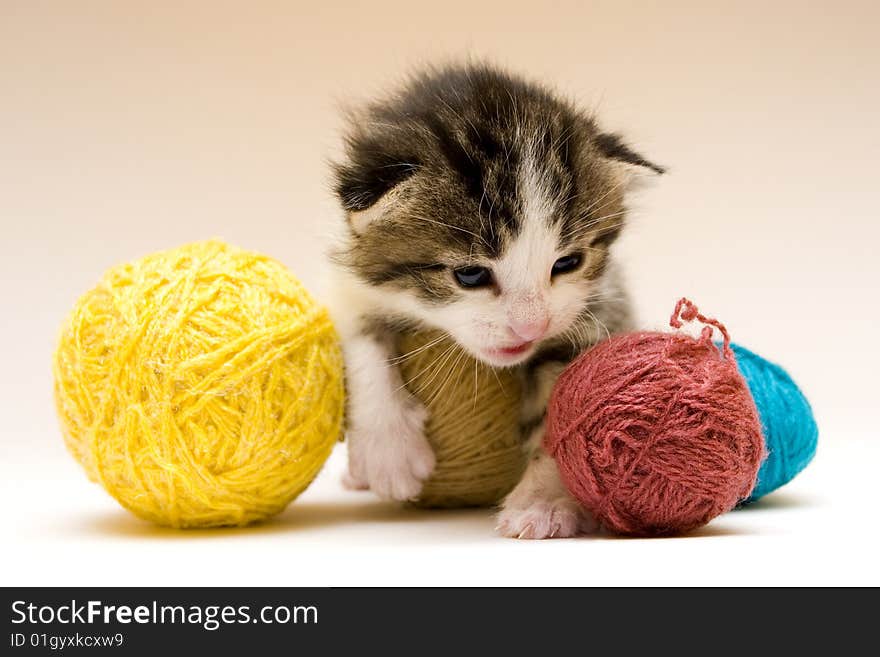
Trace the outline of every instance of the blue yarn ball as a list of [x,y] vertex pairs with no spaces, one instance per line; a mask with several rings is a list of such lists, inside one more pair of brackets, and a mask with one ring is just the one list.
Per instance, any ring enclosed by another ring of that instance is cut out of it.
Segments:
[[781,367],[766,360],[740,345],[731,344],[740,372],[748,384],[759,414],[768,454],[759,471],[756,485],[748,501],[754,501],[789,482],[812,460],[817,447],[818,429],[810,404],[787,372]]

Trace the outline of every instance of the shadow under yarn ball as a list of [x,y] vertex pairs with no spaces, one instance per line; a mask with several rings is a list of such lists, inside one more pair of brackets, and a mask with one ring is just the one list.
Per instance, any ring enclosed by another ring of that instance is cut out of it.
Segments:
[[428,411],[426,435],[435,452],[437,466],[413,504],[422,507],[448,508],[495,505],[517,484],[525,466],[526,457],[522,443],[519,422],[521,382],[515,370],[495,370],[471,357],[450,339],[431,331],[404,334],[399,341],[399,364],[408,390],[425,405]]

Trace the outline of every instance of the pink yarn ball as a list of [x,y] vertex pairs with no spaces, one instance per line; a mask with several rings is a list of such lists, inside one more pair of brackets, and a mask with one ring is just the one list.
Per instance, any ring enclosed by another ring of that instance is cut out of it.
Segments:
[[[676,327],[695,318],[706,324],[699,339],[680,333],[640,332],[613,337],[578,357],[562,374],[555,387],[548,410],[545,446],[555,458],[563,480],[569,491],[611,531],[630,535],[651,535],[683,533],[700,526],[733,507],[751,492],[765,451],[759,417],[747,385],[737,369],[727,332],[719,322],[702,316],[688,299],[680,300],[670,323]],[[712,325],[725,336],[721,350],[712,341]]]

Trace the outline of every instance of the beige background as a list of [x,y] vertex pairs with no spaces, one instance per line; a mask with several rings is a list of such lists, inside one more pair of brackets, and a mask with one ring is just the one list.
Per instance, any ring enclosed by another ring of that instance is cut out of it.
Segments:
[[595,110],[606,127],[621,130],[646,154],[670,167],[670,173],[637,199],[633,227],[622,246],[644,322],[662,324],[677,295],[688,294],[727,323],[736,339],[786,363],[804,383],[824,421],[857,429],[875,408],[876,334],[878,271],[878,164],[880,141],[880,55],[875,32],[880,16],[877,3],[531,2],[353,2],[52,2],[0,0],[0,289],[4,302],[1,404],[11,440],[40,426],[37,441],[57,442],[48,402],[48,363],[56,326],[77,295],[88,288],[108,265],[183,242],[215,236],[276,255],[320,294],[322,237],[339,217],[329,192],[326,159],[336,147],[339,102],[357,101],[393,83],[415,64],[482,55],[555,85]]
[[75,299],[112,264],[190,240],[218,236],[283,259],[319,295],[323,287],[323,237],[339,218],[330,192],[326,159],[337,145],[338,103],[369,97],[420,63],[482,55],[556,86],[596,111],[605,127],[621,131],[644,153],[671,171],[637,199],[632,227],[621,246],[645,325],[662,326],[677,296],[686,294],[727,323],[735,339],[783,363],[795,374],[815,404],[825,444],[876,438],[878,239],[878,158],[880,154],[880,48],[876,37],[880,8],[877,2],[536,2],[453,0],[442,2],[61,2],[0,0],[0,350],[0,454],[6,495],[21,495],[26,482],[41,483],[50,460],[67,465],[51,405],[50,356],[58,324]]

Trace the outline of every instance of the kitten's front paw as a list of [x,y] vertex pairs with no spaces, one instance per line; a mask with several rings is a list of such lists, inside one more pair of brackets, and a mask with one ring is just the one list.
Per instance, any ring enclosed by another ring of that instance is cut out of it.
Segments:
[[597,531],[597,524],[590,513],[568,496],[550,500],[536,499],[524,507],[505,506],[498,515],[497,531],[503,536],[514,538],[525,539],[565,538]]
[[363,475],[357,472],[350,466],[343,475],[342,478],[342,483],[345,488],[349,490],[356,491],[369,490],[369,484]]
[[424,480],[429,477],[435,467],[435,455],[423,432],[427,411],[421,405],[412,401],[404,407],[381,418],[376,418],[367,426],[352,429],[349,473],[347,477],[348,484],[357,487],[367,487],[383,499],[403,501],[417,497],[421,490]]

